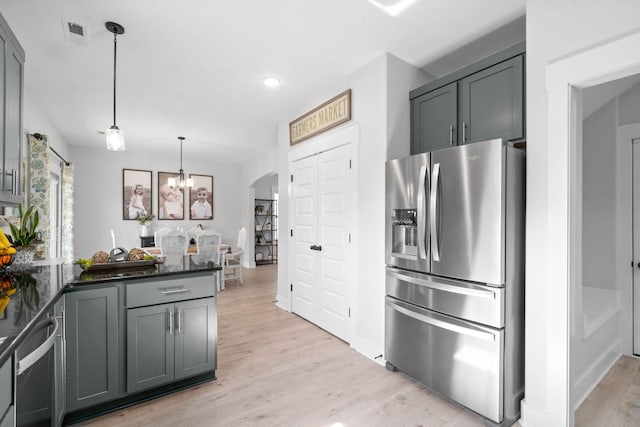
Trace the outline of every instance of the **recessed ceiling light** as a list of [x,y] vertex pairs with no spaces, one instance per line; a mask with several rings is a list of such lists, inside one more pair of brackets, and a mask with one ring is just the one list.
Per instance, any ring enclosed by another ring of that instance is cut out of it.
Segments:
[[273,76],[266,76],[262,78],[262,80],[263,84],[268,87],[272,88],[280,86],[282,84],[282,80],[280,78]]

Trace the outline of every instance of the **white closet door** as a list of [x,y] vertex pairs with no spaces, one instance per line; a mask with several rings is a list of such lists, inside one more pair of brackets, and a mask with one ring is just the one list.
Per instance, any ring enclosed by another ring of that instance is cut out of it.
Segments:
[[294,255],[292,299],[292,311],[340,338],[348,342],[350,338],[349,317],[349,299],[350,291],[349,272],[354,262],[349,248],[353,186],[350,165],[350,145],[345,145],[316,155],[293,162],[292,171],[293,177],[292,190]]
[[345,341],[349,341],[348,326],[349,309],[348,296],[348,270],[350,210],[352,200],[351,191],[349,162],[350,146],[346,145],[318,155],[319,171],[318,196],[318,208],[320,214],[318,224],[318,243],[321,247],[321,251],[316,251],[319,265],[319,304],[322,311],[320,326]]
[[319,324],[319,319],[317,305],[318,300],[316,254],[310,247],[315,244],[317,237],[317,159],[315,155],[293,163],[292,173],[294,177],[292,188],[294,259],[293,273],[292,308],[293,312],[314,323]]

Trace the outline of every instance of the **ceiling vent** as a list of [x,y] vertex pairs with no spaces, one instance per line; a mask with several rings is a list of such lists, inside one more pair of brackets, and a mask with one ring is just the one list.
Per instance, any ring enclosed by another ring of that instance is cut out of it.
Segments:
[[66,41],[79,46],[89,46],[89,37],[88,30],[87,26],[81,24],[67,19],[62,18],[62,21],[65,38]]

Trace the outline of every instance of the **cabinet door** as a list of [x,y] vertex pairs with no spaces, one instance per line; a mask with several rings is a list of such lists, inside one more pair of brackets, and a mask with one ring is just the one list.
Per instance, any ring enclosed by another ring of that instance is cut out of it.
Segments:
[[13,385],[14,381],[13,366],[13,359],[11,356],[0,368],[0,426],[13,425],[13,414],[12,410],[13,406]]
[[53,426],[61,426],[64,419],[66,409],[65,404],[66,399],[65,396],[65,345],[63,325],[64,325],[64,296],[62,296],[55,306],[55,316],[60,324],[59,332],[56,338],[54,358],[54,417]]
[[411,154],[427,152],[451,146],[456,144],[457,108],[457,82],[454,82],[415,98],[411,102]]
[[118,291],[116,287],[82,290],[65,294],[65,335],[67,347],[67,410],[72,411],[118,398]]
[[518,139],[524,137],[523,102],[523,56],[518,56],[468,76],[460,81],[461,99],[460,109],[459,142],[462,144],[498,138],[509,140]]
[[217,334],[215,297],[175,303],[175,379],[177,380],[206,372],[216,370],[216,338]]
[[22,191],[21,184],[21,165],[22,125],[22,102],[23,80],[23,64],[16,51],[11,44],[7,45],[6,64],[6,97],[5,114],[6,120],[4,154],[4,181],[3,192],[7,200],[17,203],[22,201],[21,197]]
[[127,392],[133,392],[164,384],[174,379],[174,304],[163,304],[154,306],[136,308],[127,310]]

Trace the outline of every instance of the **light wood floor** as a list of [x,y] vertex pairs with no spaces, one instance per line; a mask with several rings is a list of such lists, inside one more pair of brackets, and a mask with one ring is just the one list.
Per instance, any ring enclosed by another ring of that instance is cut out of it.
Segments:
[[347,344],[297,316],[275,307],[276,281],[276,266],[264,266],[254,269],[245,269],[245,285],[227,281],[227,289],[218,295],[218,367],[215,381],[93,419],[83,424],[95,426],[306,426],[338,427],[375,426],[483,426],[481,418],[436,396],[419,384],[400,373],[393,373],[350,348]]
[[575,420],[576,427],[599,427],[640,426],[640,359],[622,356],[605,377],[581,405],[576,413]]
[[[254,269],[245,269],[245,285],[227,281],[227,289],[218,295],[218,359],[217,380],[90,420],[83,425],[100,426],[296,426],[314,427],[405,426],[444,426],[471,427],[484,425],[480,417],[436,396],[422,386],[400,373],[393,373],[351,349],[347,344],[297,316],[277,308],[274,303],[276,291],[276,266],[264,266]],[[640,426],[640,360],[623,357],[583,404],[576,415],[576,427]]]

